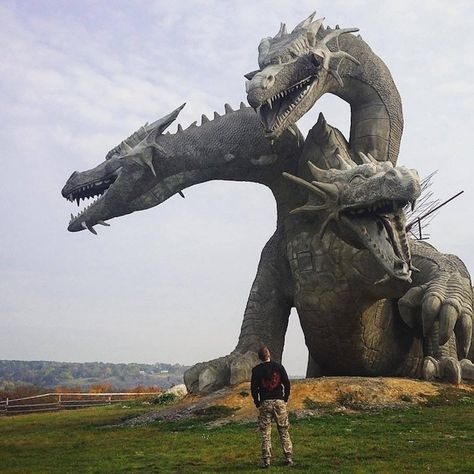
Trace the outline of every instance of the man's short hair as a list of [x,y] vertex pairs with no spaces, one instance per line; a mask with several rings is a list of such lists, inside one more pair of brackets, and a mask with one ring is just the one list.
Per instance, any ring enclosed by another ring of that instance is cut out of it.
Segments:
[[261,361],[265,361],[270,358],[270,352],[268,348],[269,347],[264,346],[260,348],[258,352],[258,356]]

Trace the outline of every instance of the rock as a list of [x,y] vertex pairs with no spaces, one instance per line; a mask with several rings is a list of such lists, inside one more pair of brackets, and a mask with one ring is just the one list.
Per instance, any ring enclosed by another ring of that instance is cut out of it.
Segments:
[[180,384],[172,387],[165,391],[165,394],[171,394],[176,396],[176,397],[180,399],[185,397],[188,393],[185,385],[184,384]]

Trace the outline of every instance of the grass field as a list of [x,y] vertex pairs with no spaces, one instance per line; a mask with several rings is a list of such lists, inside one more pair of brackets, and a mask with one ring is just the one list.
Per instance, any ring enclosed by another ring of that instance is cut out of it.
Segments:
[[[183,422],[156,422],[150,425],[132,428],[116,426],[125,419],[146,412],[151,407],[137,406],[127,408],[112,406],[73,411],[0,418],[0,473],[129,473],[133,472],[154,473],[163,472],[188,473],[259,472],[259,435],[255,423],[233,424],[210,429],[206,424],[213,416],[205,413],[201,419]],[[318,417],[306,420],[293,420],[291,430],[294,446],[295,468],[285,467],[277,437],[274,431],[274,459],[271,472],[378,472],[429,472],[444,473],[453,472],[474,473],[474,397],[460,394],[450,396],[448,391],[426,406],[399,410],[388,410],[379,412],[337,413],[330,411]]]

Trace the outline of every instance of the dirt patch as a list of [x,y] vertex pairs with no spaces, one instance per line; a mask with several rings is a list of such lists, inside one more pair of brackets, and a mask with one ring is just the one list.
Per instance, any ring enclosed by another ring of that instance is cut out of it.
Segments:
[[[412,379],[378,377],[374,378],[362,377],[323,377],[316,379],[293,380],[291,396],[288,405],[289,411],[298,417],[315,416],[325,411],[356,410],[376,410],[424,404],[437,397],[448,385]],[[251,396],[249,383],[243,383],[236,386],[223,389],[206,396],[188,395],[179,404],[164,408],[158,411],[148,413],[132,420],[127,421],[126,425],[136,425],[148,423],[158,420],[176,421],[197,418],[210,407],[221,407],[215,411],[224,415],[209,422],[213,425],[234,421],[243,422],[256,420],[257,412]],[[474,385],[463,385],[451,389],[456,390],[463,390],[474,394]],[[226,414],[225,408],[230,409]]]

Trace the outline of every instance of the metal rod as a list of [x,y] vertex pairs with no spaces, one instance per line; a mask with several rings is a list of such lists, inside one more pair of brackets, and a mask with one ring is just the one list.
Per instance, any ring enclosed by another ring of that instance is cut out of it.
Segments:
[[455,195],[450,198],[437,206],[429,211],[425,214],[420,217],[419,217],[414,221],[408,224],[405,231],[409,231],[417,221],[420,229],[420,238],[421,236],[421,228],[420,221],[428,216],[442,207],[462,194],[464,191],[462,190]]

